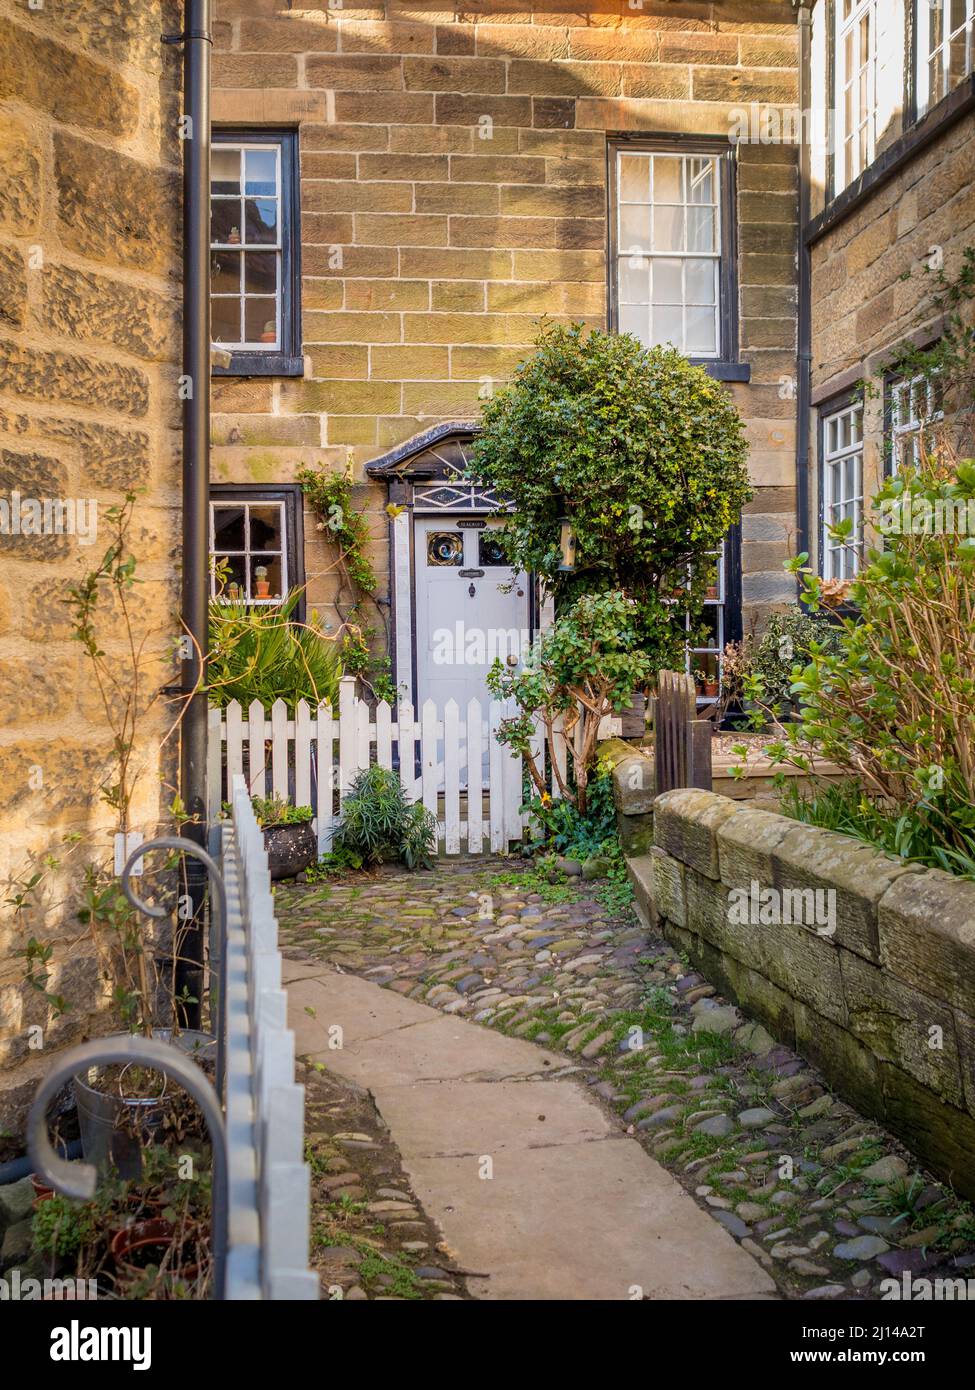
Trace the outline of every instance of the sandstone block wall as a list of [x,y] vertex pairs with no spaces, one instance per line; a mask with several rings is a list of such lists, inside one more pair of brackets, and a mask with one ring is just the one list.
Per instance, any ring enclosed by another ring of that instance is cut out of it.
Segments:
[[[895,1132],[932,1170],[971,1197],[975,1189],[975,885],[938,871],[909,866],[854,840],[704,791],[683,790],[664,794],[654,803],[654,844],[647,855],[630,862],[641,910],[720,987],[778,1037],[816,1065],[839,1094]],[[759,912],[743,923],[729,905],[730,892],[760,890],[830,890],[836,895],[832,933],[796,922],[763,923]]]
[[[32,9],[18,0],[0,0],[0,476],[0,498],[91,499],[97,506],[98,529],[87,545],[76,534],[0,535],[0,899],[6,900],[48,853],[67,864],[72,837],[82,852],[110,858],[112,815],[97,791],[112,766],[110,734],[85,657],[70,630],[67,589],[100,559],[109,541],[106,511],[132,489],[140,493],[132,536],[140,580],[134,601],[141,633],[149,632],[150,687],[175,679],[168,650],[175,636],[179,529],[179,305],[181,290],[178,114],[181,76],[180,49],[162,46],[161,34],[181,29],[181,6],[171,0],[73,0]],[[49,867],[40,894],[50,913],[0,908],[0,1134],[13,1127],[44,1057],[28,1049],[28,1025],[41,1024],[48,1047],[84,1032],[102,996],[97,968],[79,938],[77,885]],[[157,707],[137,734],[137,758],[145,769],[135,807],[135,825],[149,833],[171,793],[159,783],[165,764],[158,745],[173,712]],[[50,985],[74,1006],[57,1022],[39,994],[22,987],[23,962],[14,955],[30,934],[57,941]],[[123,636],[110,613],[98,628],[103,647],[125,669]]]

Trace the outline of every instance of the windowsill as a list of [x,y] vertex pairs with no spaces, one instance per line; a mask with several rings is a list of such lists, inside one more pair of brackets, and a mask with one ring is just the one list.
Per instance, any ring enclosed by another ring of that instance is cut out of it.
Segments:
[[689,360],[692,365],[703,367],[715,380],[734,382],[749,382],[751,369],[749,363],[722,361],[709,358],[698,358],[690,357]]
[[861,175],[832,199],[822,211],[807,224],[804,233],[805,242],[809,247],[861,206],[875,190],[895,176],[906,163],[948,128],[975,108],[975,73],[972,73],[873,161]]
[[253,377],[257,376],[304,377],[304,357],[280,352],[265,353],[235,352],[231,354],[231,364],[226,367],[213,366],[210,373],[215,377]]

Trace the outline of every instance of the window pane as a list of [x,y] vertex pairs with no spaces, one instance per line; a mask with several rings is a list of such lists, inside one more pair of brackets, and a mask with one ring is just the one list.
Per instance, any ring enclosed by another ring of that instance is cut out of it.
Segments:
[[223,593],[228,597],[247,597],[246,580],[246,559],[243,555],[227,556],[217,552],[214,555],[215,568],[219,566],[225,573]]
[[688,353],[714,354],[717,350],[716,326],[714,308],[689,305],[686,310],[686,339],[685,346]]
[[680,305],[683,299],[682,284],[682,261],[654,257],[652,269],[652,300],[653,304]]
[[[265,597],[272,598],[283,598],[282,588],[281,561],[280,556],[252,556],[250,562],[251,584],[251,598]],[[262,594],[257,586],[268,584],[267,592]],[[257,574],[259,568],[266,572]]]
[[245,544],[244,519],[245,515],[243,507],[239,506],[213,506],[215,549],[219,551],[244,550]]
[[211,297],[211,337],[214,342],[227,343],[241,342],[241,319],[240,310],[241,302],[239,298],[219,297]]
[[240,226],[241,220],[241,205],[238,199],[218,199],[211,202],[211,241],[215,243],[239,244],[241,240]]
[[682,310],[678,307],[664,307],[654,307],[652,314],[652,339],[655,344],[670,344],[679,349],[683,350],[683,319]]
[[684,247],[684,212],[682,208],[655,205],[653,209],[653,232],[652,249],[659,251],[682,251]]
[[637,337],[641,342],[649,345],[652,341],[649,330],[649,319],[648,310],[645,305],[633,304],[621,304],[619,310],[619,327],[621,333],[630,333]]
[[245,289],[247,293],[255,293],[274,294],[277,289],[277,253],[258,252],[247,254],[245,258]]
[[620,251],[625,254],[648,251],[650,244],[650,209],[644,206],[631,205],[620,208]]
[[710,159],[689,159],[688,164],[688,202],[694,204],[706,204],[715,202],[715,170],[714,161]]
[[687,210],[688,226],[688,237],[687,250],[692,251],[703,252],[716,250],[715,237],[716,209],[708,207],[692,207]]
[[619,294],[622,303],[647,303],[649,299],[650,273],[649,262],[644,258],[625,256],[619,260]]
[[281,537],[281,508],[276,505],[250,505],[249,511],[250,547],[255,550],[271,550],[278,551],[282,550]]
[[245,154],[245,193],[252,196],[263,195],[274,196],[277,191],[276,168],[276,152],[272,150],[248,150]]
[[240,293],[240,253],[229,251],[222,251],[211,254],[211,288],[214,293]]
[[245,316],[244,340],[248,342],[262,342],[272,346],[277,341],[276,320],[276,301],[272,298],[248,298],[244,302]]
[[211,193],[216,194],[240,194],[240,150],[235,147],[224,147],[214,144],[211,154]]
[[654,156],[652,197],[655,204],[683,202],[682,183],[683,159],[676,157]]
[[687,302],[691,304],[714,304],[716,300],[716,262],[709,260],[698,260],[688,259],[685,264]]
[[246,199],[245,206],[246,243],[250,244],[257,243],[275,243],[277,239],[277,200],[265,199]]
[[619,167],[619,197],[622,202],[649,202],[650,192],[649,176],[650,172],[650,160],[648,156],[628,155],[621,155]]

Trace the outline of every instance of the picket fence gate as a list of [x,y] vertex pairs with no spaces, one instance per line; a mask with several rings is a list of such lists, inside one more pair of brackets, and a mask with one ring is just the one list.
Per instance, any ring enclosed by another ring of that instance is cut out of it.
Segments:
[[[438,823],[438,851],[450,855],[506,852],[511,843],[522,840],[529,816],[520,810],[524,800],[524,773],[521,755],[513,755],[494,737],[503,719],[516,711],[512,702],[471,700],[464,711],[451,699],[440,711],[431,699],[425,702],[416,717],[411,703],[401,701],[395,710],[385,701],[374,707],[356,696],[354,678],[341,679],[337,713],[328,703],[313,709],[302,700],[291,718],[283,701],[276,701],[269,712],[256,700],[246,711],[237,702],[209,711],[208,776],[208,809],[211,821],[218,815],[237,774],[243,776],[252,796],[282,798],[295,805],[313,807],[320,854],[327,851],[341,819],[341,807],[356,774],[373,763],[397,771],[410,799],[424,803]],[[569,757],[565,736],[557,732],[546,757],[551,796],[558,799],[558,785],[550,769],[554,760],[564,778]],[[544,727],[539,725],[532,744],[537,763],[545,740]]]

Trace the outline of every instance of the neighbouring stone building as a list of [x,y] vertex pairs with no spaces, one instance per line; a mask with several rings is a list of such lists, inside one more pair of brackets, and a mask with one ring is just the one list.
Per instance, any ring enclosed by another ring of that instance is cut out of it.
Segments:
[[[933,272],[942,267],[950,280],[962,269],[964,249],[975,244],[975,92],[972,5],[908,0],[846,0],[842,7],[819,0],[813,7],[810,53],[810,219],[802,232],[811,260],[811,413],[806,481],[807,534],[804,542],[820,572],[829,578],[848,579],[863,552],[863,512],[887,468],[914,448],[919,429],[938,415],[937,391],[886,371],[892,352],[907,339],[924,348],[938,339],[942,321],[931,296]],[[824,531],[829,519],[853,516],[855,531],[848,547],[833,546]],[[877,388],[863,399],[863,381]]]
[[[0,553],[0,878],[0,1140],[21,1112],[46,1061],[43,1049],[83,1032],[100,1001],[100,981],[74,913],[80,905],[69,864],[89,855],[112,864],[112,815],[98,789],[113,773],[112,733],[81,645],[72,636],[67,590],[100,561],[109,540],[108,510],[133,489],[139,493],[130,539],[138,564],[136,636],[146,636],[145,694],[175,678],[169,652],[178,628],[179,445],[180,151],[177,130],[181,76],[180,50],[162,45],[161,34],[180,30],[181,6],[120,0],[72,0],[41,6],[0,0]],[[135,758],[144,768],[133,806],[133,825],[150,832],[173,792],[161,784],[172,744],[161,745],[173,711],[157,702],[135,732]],[[17,955],[31,935],[54,943],[48,988],[73,1006],[59,1018],[24,981],[25,960]],[[97,621],[98,638],[124,680],[131,667],[116,613]],[[11,903],[36,870],[44,875],[19,912]],[[61,860],[61,870],[44,866],[47,854]]]
[[[669,0],[600,0],[583,7],[515,0],[452,11],[432,2],[287,6],[274,0],[217,0],[213,68],[214,175],[213,336],[234,349],[233,360],[213,389],[214,547],[252,598],[253,569],[263,558],[272,597],[283,586],[307,584],[307,599],[335,623],[335,556],[293,482],[301,464],[351,471],[357,503],[368,516],[382,592],[364,619],[388,635],[396,682],[413,697],[481,694],[485,670],[468,666],[463,680],[442,679],[430,656],[432,629],[458,621],[525,630],[533,621],[531,585],[522,582],[500,600],[490,570],[499,562],[477,524],[492,502],[453,484],[482,401],[530,351],[540,316],[636,331],[646,342],[672,340],[726,383],[747,424],[755,496],[725,548],[721,591],[711,611],[714,650],[694,663],[714,663],[721,644],[796,592],[782,569],[795,533],[797,149],[788,143],[731,142],[750,101],[785,112],[797,102],[797,23],[791,0],[676,4]],[[384,510],[389,499],[406,508],[392,523]]]

